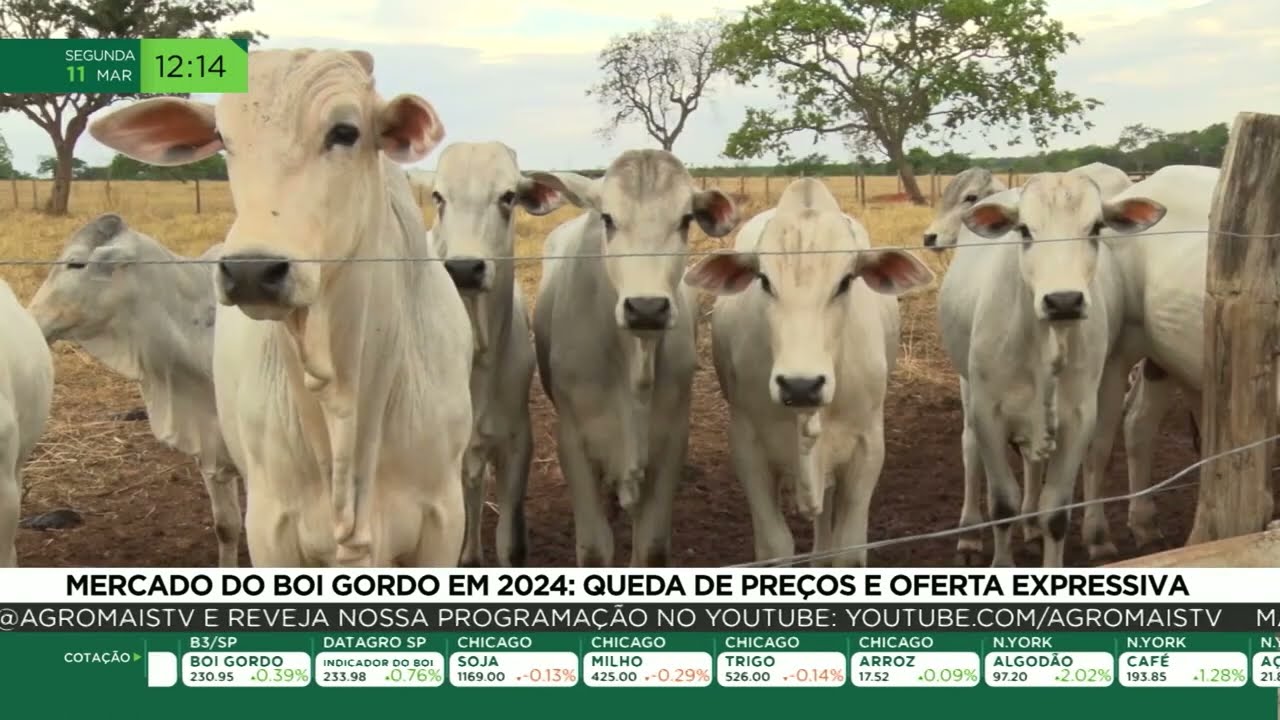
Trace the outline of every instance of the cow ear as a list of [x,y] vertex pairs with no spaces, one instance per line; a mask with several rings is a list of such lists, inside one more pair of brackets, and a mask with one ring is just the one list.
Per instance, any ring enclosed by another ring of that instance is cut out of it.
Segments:
[[1107,202],[1103,202],[1103,218],[1106,224],[1115,231],[1125,233],[1139,232],[1147,229],[1159,222],[1165,215],[1167,211],[1165,206],[1151,199],[1139,197]]
[[411,94],[401,94],[388,101],[379,113],[378,130],[383,152],[391,159],[400,163],[412,163],[422,160],[443,140],[445,133],[442,122],[431,104],[421,97]]
[[135,160],[157,166],[179,166],[202,160],[223,149],[223,142],[216,129],[213,105],[178,98],[163,97],[144,100],[102,116],[89,125],[89,134],[97,141]]
[[897,296],[934,282],[935,275],[926,265],[909,252],[900,250],[879,250],[859,253],[855,263],[854,275],[862,278],[873,291],[883,294]]
[[718,295],[730,295],[739,293],[749,287],[759,274],[758,254],[752,253],[740,253],[732,251],[719,251],[704,258],[686,271],[683,281],[690,286]]
[[124,267],[132,264],[133,254],[118,246],[112,245],[105,245],[97,248],[91,253],[88,259],[88,265],[95,272],[105,275],[109,275]]
[[523,177],[517,184],[515,191],[518,203],[531,215],[540,216],[548,214],[561,207],[565,204],[566,198],[564,194],[550,184],[531,177]]
[[576,173],[560,172],[555,173],[545,172],[533,172],[528,175],[527,179],[545,185],[561,194],[563,198],[577,207],[589,210],[600,210],[599,182]]
[[369,75],[372,75],[374,70],[374,60],[372,55],[367,51],[355,49],[347,51],[361,66]]
[[739,219],[737,209],[733,201],[722,192],[716,189],[707,189],[695,193],[693,199],[693,209],[694,215],[703,231],[711,237],[723,237],[733,230]]
[[991,239],[997,239],[1012,230],[1018,221],[1018,208],[1008,206],[998,202],[988,202],[975,205],[967,211],[963,217],[964,224],[974,233],[984,238]]

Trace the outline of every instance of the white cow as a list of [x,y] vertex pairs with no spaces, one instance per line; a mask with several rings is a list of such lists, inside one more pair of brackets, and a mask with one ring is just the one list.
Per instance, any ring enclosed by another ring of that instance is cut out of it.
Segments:
[[[1104,366],[1121,333],[1123,289],[1108,246],[1096,238],[1105,226],[1127,233],[1145,229],[1159,221],[1165,210],[1159,203],[1135,197],[1124,201],[1103,201],[1098,185],[1081,174],[1045,173],[1032,178],[1019,190],[1005,190],[977,204],[967,212],[954,259],[945,276],[938,301],[943,346],[959,375],[965,422],[962,439],[967,491],[985,475],[992,516],[999,521],[1017,514],[1021,491],[1004,455],[1007,441],[1019,445],[1024,459],[1024,478],[1045,477],[1039,505],[1045,567],[1061,567],[1069,513],[1061,508],[1070,501],[1085,452],[1093,435]],[[1012,566],[1008,524],[996,527],[992,566]],[[961,527],[981,522],[977,496],[966,491]],[[963,235],[970,232],[998,243],[969,245]],[[1086,237],[1091,240],[1058,242],[1054,239]]]
[[[782,486],[792,487],[800,513],[814,522],[814,552],[866,544],[869,507],[884,461],[884,403],[888,380],[896,362],[900,322],[897,295],[933,281],[935,275],[910,253],[897,250],[872,251],[868,233],[858,221],[842,213],[832,193],[819,181],[811,178],[794,181],[783,192],[776,207],[754,216],[738,233],[733,252],[708,255],[685,274],[685,282],[718,295],[712,316],[712,350],[718,381],[730,407],[729,439],[734,466],[751,508],[757,562],[793,555],[794,542],[779,502]],[[866,566],[867,550],[858,550],[819,564]]]
[[[183,259],[149,236],[130,228],[118,214],[102,214],[71,235],[59,258],[63,264],[55,265],[28,306],[50,344],[60,339],[76,344],[111,370],[139,384],[153,434],[160,442],[195,458],[210,500],[220,567],[236,567],[242,524],[236,469],[226,449],[218,422],[212,370],[215,310],[217,306],[207,264],[175,264]],[[222,247],[217,243],[198,259],[207,261],[216,259]]]
[[[254,566],[453,566],[459,561],[465,518],[460,476],[473,421],[468,390],[474,344],[465,307],[442,264],[435,260],[420,213],[400,164],[423,160],[443,137],[443,125],[431,105],[414,94],[383,100],[374,88],[372,57],[364,51],[262,50],[250,53],[248,93],[222,95],[216,106],[175,98],[152,98],[109,114],[91,125],[92,136],[121,153],[155,165],[193,162],[225,149],[236,215],[213,279],[220,304],[215,325],[214,372],[218,411],[226,442],[247,484],[246,531]],[[427,261],[359,262],[388,257],[426,257]]]
[[591,210],[553,230],[545,245],[570,258],[546,265],[534,310],[535,343],[541,382],[557,411],[559,463],[573,498],[578,565],[612,565],[614,556],[613,534],[601,503],[600,484],[615,491],[620,506],[632,516],[632,566],[665,566],[669,561],[672,505],[687,454],[691,385],[697,362],[695,345],[696,291],[681,282],[690,226],[695,222],[710,236],[724,236],[738,223],[734,203],[717,189],[698,190],[683,164],[671,152],[637,149],[620,154],[598,181],[568,173],[530,175],[561,192],[571,203]]
[[[1115,197],[1117,201],[1147,197],[1167,207],[1167,214],[1149,236],[1104,238],[1124,279],[1126,334],[1119,364],[1143,358],[1143,373],[1135,378],[1126,400],[1122,371],[1111,372],[1110,388],[1100,392],[1099,440],[1087,464],[1101,468],[1110,455],[1112,440],[1123,416],[1130,493],[1149,487],[1155,434],[1177,387],[1184,391],[1195,426],[1198,419],[1203,372],[1203,320],[1209,215],[1221,170],[1212,167],[1179,165],[1164,167]],[[1139,547],[1158,542],[1163,536],[1156,523],[1156,506],[1151,496],[1131,499],[1127,522]],[[1116,554],[1105,515],[1099,511],[1085,515],[1085,535],[1093,558]],[[1086,496],[1101,493],[1086,486]]]
[[46,426],[51,409],[54,381],[54,371],[51,351],[43,339],[39,325],[23,307],[7,282],[0,280],[0,327],[4,328],[3,341],[0,345],[0,567],[16,567],[18,563],[15,543],[20,514],[23,469]]
[[[944,190],[934,218],[923,232],[923,245],[938,251],[955,246],[962,226],[964,214],[980,201],[1007,189],[1006,185],[989,170],[979,167],[973,167],[963,171],[954,177]],[[1098,185],[1104,201],[1134,184],[1127,173],[1113,166],[1098,161],[1072,169],[1069,173],[1089,177]]]
[[979,167],[972,167],[961,172],[950,181],[942,193],[935,217],[923,232],[923,246],[937,250],[953,247],[956,243],[961,228],[963,215],[978,202],[996,193],[1007,189],[1004,183],[989,170]]
[[514,261],[486,259],[512,257],[515,251],[514,218],[518,207],[540,217],[563,205],[563,197],[550,186],[521,175],[515,152],[500,142],[450,144],[441,152],[433,182],[437,221],[431,231],[433,243],[467,306],[477,347],[470,384],[475,428],[463,470],[468,523],[461,564],[467,566],[483,565],[483,549],[480,530],[484,503],[484,475],[491,462],[498,485],[497,559],[500,566],[524,566],[528,547],[523,503],[533,446],[528,396],[535,364],[526,305],[515,277]]

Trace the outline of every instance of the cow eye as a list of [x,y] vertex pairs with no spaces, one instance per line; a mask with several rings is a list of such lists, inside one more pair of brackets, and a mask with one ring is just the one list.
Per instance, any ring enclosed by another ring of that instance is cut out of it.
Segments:
[[439,206],[444,206],[445,202],[444,198],[437,192],[433,191],[431,194],[432,201]]
[[359,130],[356,126],[346,123],[339,123],[331,127],[326,136],[325,141],[325,148],[330,149],[336,145],[347,146],[353,146],[358,139],[360,134]]
[[978,198],[975,194],[971,194],[964,197],[964,202],[969,203],[973,203],[977,202]]
[[848,291],[854,278],[852,274],[846,274],[841,280],[835,293],[835,297],[840,297]]
[[765,274],[761,273],[758,276],[761,284],[761,288],[767,295],[773,296],[774,294],[773,289],[769,280]]
[[1094,237],[1098,236],[1102,232],[1105,227],[1104,223],[1099,221],[1095,223],[1091,230],[1089,234]]
[[500,196],[499,201],[502,205],[511,206],[515,203],[516,196],[514,191],[507,191]]
[[1025,224],[1021,224],[1016,228],[1025,242],[1029,242],[1033,240],[1032,234],[1029,228]]
[[681,218],[679,228],[680,226],[681,231],[687,231],[695,218],[692,213],[688,213]]
[[601,219],[604,224],[607,231],[612,232],[615,228],[614,221],[611,215],[607,213],[601,214]]

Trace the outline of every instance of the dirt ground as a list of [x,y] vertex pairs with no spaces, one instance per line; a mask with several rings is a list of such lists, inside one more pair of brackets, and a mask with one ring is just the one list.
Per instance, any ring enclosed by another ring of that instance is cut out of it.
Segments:
[[[80,526],[58,530],[21,529],[18,540],[19,560],[23,566],[95,567],[208,567],[217,562],[206,494],[191,461],[152,440],[147,423],[117,418],[142,403],[133,385],[59,347],[59,378],[49,442],[38,449],[28,469],[29,491],[22,512],[26,516],[71,507],[84,518]],[[886,423],[887,457],[872,506],[869,537],[873,541],[953,528],[962,502],[961,408],[953,377],[936,347],[936,332],[924,321],[912,329],[911,369],[898,368],[889,389]],[[751,516],[730,464],[725,427],[726,411],[709,358],[709,335],[705,324],[700,328],[701,366],[695,380],[687,472],[675,504],[672,563],[684,566],[720,566],[752,561]],[[555,415],[536,381],[531,399],[535,422],[535,453],[527,499],[531,566],[572,566],[575,561],[572,516],[568,492],[555,459],[554,431]],[[1153,481],[1160,481],[1195,460],[1184,406],[1180,404],[1164,421],[1158,444]],[[952,564],[955,538],[898,544],[871,552],[872,565],[919,567]],[[1195,501],[1194,487],[1159,494],[1160,521],[1170,547],[1182,541],[1190,529]],[[1126,504],[1120,501],[1107,508],[1116,542],[1124,558],[1138,553],[1125,526]],[[1122,444],[1118,439],[1107,481],[1107,495],[1124,493],[1126,485]],[[1080,512],[1075,512],[1067,561],[1074,566],[1090,564],[1079,538]],[[617,512],[614,530],[620,564],[627,562],[630,538],[624,513]],[[798,553],[811,547],[811,528],[791,513]],[[486,511],[486,549],[491,555],[496,506]],[[42,469],[59,466],[58,482],[41,482]],[[1018,550],[1018,565],[1037,566],[1038,558]],[[930,313],[905,304],[928,300],[904,300],[904,317]],[[68,466],[78,479],[69,483],[64,475]]]

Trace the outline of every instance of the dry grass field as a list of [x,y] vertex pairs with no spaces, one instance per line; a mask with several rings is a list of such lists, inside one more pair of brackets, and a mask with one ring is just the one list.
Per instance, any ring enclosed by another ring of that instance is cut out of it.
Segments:
[[[73,347],[60,344],[54,348],[57,377],[53,414],[42,442],[26,470],[23,516],[69,507],[84,517],[81,526],[60,530],[20,530],[18,544],[19,562],[25,566],[211,566],[217,560],[207,501],[193,462],[153,441],[147,423],[124,420],[119,415],[142,405],[137,390]],[[890,387],[886,421],[887,459],[872,507],[870,537],[877,540],[951,528],[958,518],[961,499],[960,406],[954,375],[938,345],[934,291],[930,290],[902,299],[902,355]],[[133,226],[183,254],[196,255],[223,238],[233,216],[226,183],[201,182],[198,215],[194,182],[76,183],[69,218],[50,218],[31,209],[48,194],[47,183],[16,181],[9,192],[0,184],[0,259],[54,259],[71,232],[102,211],[118,212]],[[687,474],[676,503],[672,562],[692,566],[715,566],[752,560],[750,517],[728,459],[724,406],[709,359],[709,334],[703,325],[699,339],[702,361],[695,383]],[[572,516],[567,491],[555,461],[553,411],[535,381],[532,396],[536,448],[527,504],[531,565],[566,566],[574,564]],[[857,197],[855,177],[826,180],[849,213],[862,218],[877,245],[917,246],[932,210],[899,202],[894,178],[867,178],[867,207]],[[925,566],[951,563],[954,539],[899,544],[871,553],[874,565]],[[1194,460],[1181,405],[1168,418],[1157,448],[1157,481]],[[736,198],[746,219],[774,201],[788,179],[770,178],[767,198],[764,178],[722,178],[707,180]],[[519,214],[517,255],[535,257],[549,229],[580,211],[569,206],[541,219]],[[1162,524],[1171,542],[1180,543],[1189,529],[1195,494],[1186,490],[1161,495]],[[45,267],[0,265],[0,274],[26,302],[48,271]],[[1116,502],[1108,510],[1118,546],[1126,557],[1138,553],[1124,525],[1125,504]],[[1125,485],[1122,443],[1118,442],[1108,478],[1108,494],[1122,493]],[[537,260],[526,260],[517,271],[531,301],[540,270]],[[615,526],[620,563],[630,548],[625,516],[619,512]],[[1078,511],[1067,556],[1071,565],[1088,562],[1078,539]],[[732,244],[732,236],[714,241],[696,232],[695,252]],[[810,529],[793,518],[798,552],[810,547]],[[946,257],[920,250],[920,256],[941,274]],[[486,547],[492,547],[493,507],[487,514]],[[1036,564],[1036,557],[1023,553],[1018,564]],[[932,185],[926,176],[920,183],[927,193]]]

